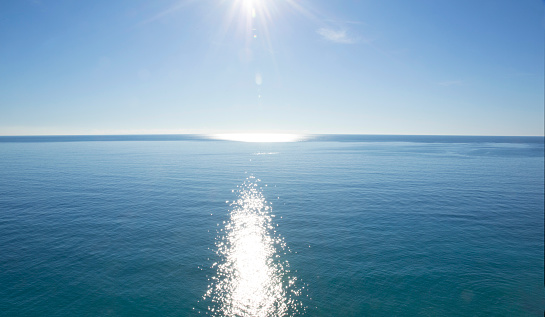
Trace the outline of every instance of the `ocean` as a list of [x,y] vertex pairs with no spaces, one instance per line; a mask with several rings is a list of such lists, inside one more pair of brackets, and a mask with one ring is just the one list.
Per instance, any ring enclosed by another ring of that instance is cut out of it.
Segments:
[[542,316],[545,309],[544,264],[544,137],[399,136],[325,135],[308,136],[300,142],[252,143],[215,140],[200,135],[144,136],[80,136],[0,137],[0,316],[464,316]]

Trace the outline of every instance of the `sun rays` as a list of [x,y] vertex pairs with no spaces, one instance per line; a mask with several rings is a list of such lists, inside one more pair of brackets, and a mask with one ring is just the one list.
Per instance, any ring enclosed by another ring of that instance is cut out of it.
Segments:
[[260,39],[262,45],[265,45],[267,49],[272,50],[271,30],[277,25],[283,24],[286,20],[285,17],[291,13],[296,13],[308,18],[313,16],[310,9],[299,1],[289,0],[222,0],[220,5],[225,11],[222,23],[222,38],[231,33],[238,37],[243,37],[247,44]]

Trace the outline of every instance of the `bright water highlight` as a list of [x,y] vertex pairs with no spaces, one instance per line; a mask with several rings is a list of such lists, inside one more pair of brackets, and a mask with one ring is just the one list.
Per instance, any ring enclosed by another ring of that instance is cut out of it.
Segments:
[[213,278],[205,297],[210,297],[214,305],[208,309],[212,315],[223,316],[253,316],[257,317],[276,316],[284,316],[290,312],[292,316],[302,306],[297,297],[301,295],[301,290],[296,288],[297,277],[290,274],[289,263],[282,257],[289,251],[284,240],[276,230],[270,203],[266,201],[259,186],[259,180],[251,175],[238,190],[238,199],[231,204],[230,220],[226,224],[216,243],[217,251],[221,262],[211,265],[217,268],[217,273]]

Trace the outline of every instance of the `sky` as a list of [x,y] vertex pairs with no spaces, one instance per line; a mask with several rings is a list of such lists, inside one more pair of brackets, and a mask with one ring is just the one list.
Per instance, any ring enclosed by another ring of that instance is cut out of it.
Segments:
[[451,135],[544,135],[545,3],[537,0],[385,0],[312,0],[107,0],[80,1],[68,0],[18,0],[0,2],[0,135],[220,133],[297,133]]

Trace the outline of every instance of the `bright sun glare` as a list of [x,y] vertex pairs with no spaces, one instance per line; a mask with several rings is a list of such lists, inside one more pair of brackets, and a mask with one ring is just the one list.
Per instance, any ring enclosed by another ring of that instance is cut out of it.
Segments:
[[[279,22],[283,13],[287,10],[294,10],[306,14],[306,11],[294,0],[272,1],[274,0],[233,0],[228,2],[224,0],[227,3],[229,3],[223,23],[224,27],[222,28],[223,32],[228,32],[234,28],[236,34],[245,36],[249,39],[254,39],[258,37],[262,37],[266,45],[271,46],[269,32],[273,25],[273,21]],[[260,36],[256,36],[258,32]]]
[[295,142],[304,140],[305,136],[301,134],[284,134],[262,133],[239,133],[235,134],[216,134],[209,136],[213,139],[230,141],[249,142]]

